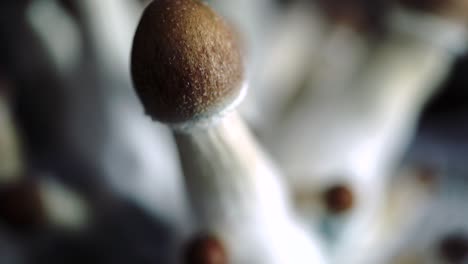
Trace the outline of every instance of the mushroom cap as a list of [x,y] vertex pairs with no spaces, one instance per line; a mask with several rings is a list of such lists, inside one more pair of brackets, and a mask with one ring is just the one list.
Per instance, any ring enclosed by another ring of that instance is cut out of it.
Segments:
[[154,0],[145,10],[137,29],[134,39],[131,62],[131,71],[136,91],[146,111],[153,119],[163,122],[177,124],[212,116],[221,111],[237,99],[241,93],[244,73],[242,58],[235,33],[222,18],[206,5],[196,0]]
[[0,189],[0,219],[11,229],[21,233],[25,232],[27,233],[37,231],[46,225],[46,220],[45,209],[43,206],[38,184],[35,182],[26,180],[9,185],[3,186]]
[[445,0],[398,0],[399,3],[407,7],[414,9],[429,11],[432,10],[439,8],[445,4],[443,3],[447,1]]
[[337,214],[346,212],[350,210],[353,206],[354,201],[353,194],[351,190],[348,186],[344,185],[335,185],[327,189],[324,195],[325,203],[328,210],[332,213],[337,213]]
[[432,13],[446,18],[460,22],[464,24],[468,21],[468,1],[464,0],[398,0],[399,3],[404,6],[411,9]]
[[222,242],[216,237],[212,235],[206,234],[195,236],[187,245],[184,258],[184,263],[189,264],[224,264],[228,263],[228,258],[226,250]]
[[448,263],[465,263],[468,259],[468,238],[462,233],[454,233],[446,237],[440,242],[439,249],[439,253],[444,260],[448,261]]

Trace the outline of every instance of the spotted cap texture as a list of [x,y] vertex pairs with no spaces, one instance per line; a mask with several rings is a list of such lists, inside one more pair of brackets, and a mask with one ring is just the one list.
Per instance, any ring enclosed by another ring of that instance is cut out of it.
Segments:
[[242,88],[243,76],[243,64],[235,34],[229,27],[226,22],[209,7],[200,1],[192,0],[155,0],[145,10],[137,29],[133,44],[131,68],[134,84],[137,93],[144,106],[146,113],[156,120],[167,123],[180,123],[210,116],[219,112],[238,97]]

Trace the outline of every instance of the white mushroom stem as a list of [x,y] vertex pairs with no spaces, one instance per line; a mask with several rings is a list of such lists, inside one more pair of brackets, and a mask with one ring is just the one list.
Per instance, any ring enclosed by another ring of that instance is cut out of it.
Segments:
[[190,130],[174,132],[179,150],[186,181],[186,186],[193,206],[193,210],[198,226],[202,230],[206,230],[217,233],[227,245],[228,253],[233,263],[322,263],[317,246],[297,225],[290,214],[287,194],[278,172],[275,167],[264,154],[236,113],[230,113],[218,122],[208,127],[194,127]]
[[382,45],[378,47],[369,63],[354,86],[356,90],[351,99],[368,109],[367,124],[372,127],[367,131],[377,131],[375,150],[377,163],[384,169],[392,166],[405,149],[420,112],[425,104],[449,73],[453,63],[458,56],[465,51],[467,37],[466,28],[462,25],[432,15],[414,13],[403,10],[396,10],[390,20],[391,34]]
[[[84,55],[94,54],[80,58],[81,62],[71,76],[65,76],[66,82],[64,87],[69,104],[67,106],[67,136],[73,149],[95,167],[102,171],[110,189],[116,190],[119,194],[129,198],[155,217],[164,219],[178,226],[177,230],[183,232],[189,223],[185,198],[182,187],[181,172],[178,166],[176,149],[169,130],[161,125],[155,125],[141,114],[142,108],[133,92],[130,77],[128,73],[129,55],[136,26],[143,10],[138,1],[116,0],[105,0],[101,1],[86,0],[73,2],[80,20],[81,41],[86,41],[78,48],[87,49],[80,52]],[[40,34],[42,38],[55,34],[54,27],[45,28]],[[49,13],[53,11],[42,6],[41,10]],[[47,46],[53,51],[54,45]],[[58,19],[57,25],[64,22]],[[89,75],[92,71],[100,73]]]
[[[344,82],[324,83],[313,83],[289,113],[285,113],[285,118],[269,139],[280,162],[291,175],[343,174],[347,171],[357,174],[374,174],[384,168],[388,168],[399,156],[411,134],[412,129],[422,107],[448,73],[455,58],[464,48],[466,38],[465,27],[430,15],[413,14],[407,11],[398,10],[391,20],[392,30],[382,43],[368,54],[370,59],[363,65],[355,65],[360,69],[354,71],[353,77]],[[328,52],[335,57],[338,52]]]
[[[391,32],[387,40],[378,47],[369,63],[362,72],[354,86],[353,92],[348,94],[347,100],[355,101],[356,113],[361,113],[355,122],[361,126],[361,140],[355,142],[354,151],[351,165],[368,178],[382,179],[374,182],[373,190],[383,190],[386,176],[399,160],[412,136],[417,119],[424,105],[449,72],[454,61],[459,53],[463,51],[466,35],[464,27],[455,24],[430,15],[414,14],[407,11],[397,10],[391,20]],[[337,253],[336,264],[351,260],[350,255],[360,258],[352,252],[359,252],[359,248],[366,248],[364,243],[357,245],[353,237],[361,231],[355,226],[345,236],[341,248]],[[365,225],[359,225],[367,231],[369,238],[373,235]],[[379,204],[375,203],[373,207],[376,211]],[[375,221],[375,216],[367,221]],[[366,241],[365,237],[360,241]],[[379,200],[374,198],[370,200]]]
[[23,165],[20,156],[21,156],[16,130],[13,123],[7,102],[5,97],[0,94],[0,184],[3,184],[16,181],[22,170]]
[[336,243],[333,244],[335,255],[334,263],[354,263],[352,259],[365,249],[366,234],[371,235],[370,228],[378,217],[386,184],[386,177],[399,159],[411,137],[417,119],[424,105],[448,73],[453,62],[466,44],[465,27],[433,16],[409,13],[408,11],[398,10],[391,19],[391,30],[384,41],[369,52],[369,58],[365,65],[361,65],[349,81],[345,82],[319,83],[308,90],[294,106],[290,113],[285,113],[285,118],[270,140],[274,147],[274,152],[281,165],[298,186],[323,186],[337,177],[345,176],[356,194],[356,206],[346,220],[340,225]]

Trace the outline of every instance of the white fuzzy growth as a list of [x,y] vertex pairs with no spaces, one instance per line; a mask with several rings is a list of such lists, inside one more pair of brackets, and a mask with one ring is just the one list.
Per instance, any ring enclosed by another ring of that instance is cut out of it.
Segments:
[[190,133],[182,133],[176,134],[176,141],[178,145],[186,180],[186,184],[198,226],[202,230],[207,230],[219,234],[226,243],[233,263],[263,263],[267,264],[306,263],[323,263],[318,247],[294,221],[289,211],[287,195],[276,168],[271,164],[251,137],[244,125],[234,112],[217,124],[207,129],[198,128],[190,130]]
[[184,122],[179,123],[169,124],[172,129],[178,132],[185,133],[190,133],[191,130],[196,129],[207,129],[215,125],[225,118],[225,116],[233,112],[245,98],[248,90],[248,83],[244,81],[238,95],[226,106],[214,115],[200,116],[191,120]]

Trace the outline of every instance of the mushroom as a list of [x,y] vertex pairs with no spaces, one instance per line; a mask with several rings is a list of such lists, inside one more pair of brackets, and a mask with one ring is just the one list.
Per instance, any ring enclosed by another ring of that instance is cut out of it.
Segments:
[[148,115],[153,119],[169,125],[173,131],[179,152],[188,192],[198,230],[205,230],[223,240],[231,263],[322,263],[318,246],[311,237],[307,235],[295,220],[290,210],[286,192],[278,171],[251,135],[248,129],[234,109],[245,94],[246,88],[242,58],[235,35],[222,18],[200,1],[188,0],[161,0],[152,2],[145,10],[134,38],[131,69],[136,91]]

